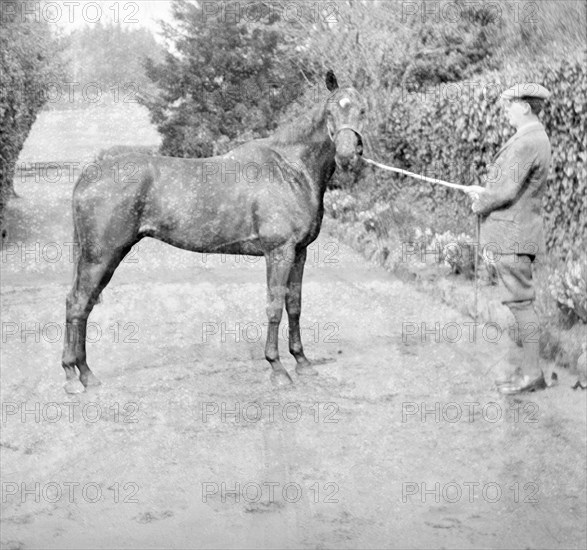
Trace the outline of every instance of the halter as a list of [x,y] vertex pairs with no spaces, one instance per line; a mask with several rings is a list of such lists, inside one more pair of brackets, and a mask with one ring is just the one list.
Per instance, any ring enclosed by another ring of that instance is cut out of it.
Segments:
[[351,130],[358,136],[361,141],[361,143],[364,143],[364,140],[362,134],[357,130],[350,125],[346,124],[342,125],[332,134],[329,126],[327,125],[328,134],[332,142],[334,142],[336,137],[340,131],[347,129]]

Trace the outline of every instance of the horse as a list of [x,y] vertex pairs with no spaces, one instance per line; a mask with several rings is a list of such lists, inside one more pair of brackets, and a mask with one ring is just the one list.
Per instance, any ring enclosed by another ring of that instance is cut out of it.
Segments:
[[[131,152],[116,156],[104,155],[94,172],[85,170],[74,185],[72,205],[76,250],[73,285],[66,299],[66,330],[62,361],[66,376],[64,389],[68,393],[78,393],[101,383],[86,363],[86,330],[88,317],[119,264],[135,244],[144,237],[154,238],[181,249],[203,253],[243,254],[266,257],[268,331],[264,354],[272,369],[270,378],[275,386],[293,384],[292,379],[281,363],[278,348],[278,332],[284,304],[289,318],[289,350],[296,361],[296,373],[301,376],[312,376],[318,373],[304,354],[300,333],[302,280],[307,248],[319,235],[324,211],[323,199],[327,184],[338,166],[342,170],[354,169],[360,160],[363,144],[362,134],[367,104],[354,87],[340,88],[333,72],[328,70],[325,81],[329,96],[310,112],[266,138],[250,141],[221,156],[195,159],[148,155]],[[130,173],[119,173],[121,165],[134,167]]]

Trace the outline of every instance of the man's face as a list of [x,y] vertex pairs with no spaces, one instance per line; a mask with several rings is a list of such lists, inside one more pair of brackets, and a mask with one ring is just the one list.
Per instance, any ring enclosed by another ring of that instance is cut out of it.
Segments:
[[518,128],[523,120],[527,113],[527,103],[521,101],[511,100],[504,100],[503,103],[504,110],[509,123],[516,128]]

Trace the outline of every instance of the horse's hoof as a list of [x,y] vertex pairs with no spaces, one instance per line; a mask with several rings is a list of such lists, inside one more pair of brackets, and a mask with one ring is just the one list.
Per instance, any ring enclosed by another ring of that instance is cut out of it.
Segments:
[[271,381],[274,387],[280,387],[287,386],[293,384],[293,381],[287,372],[284,369],[283,371],[273,372],[271,374]]
[[87,388],[88,387],[92,387],[101,385],[101,381],[91,372],[89,372],[80,375],[80,379],[82,384]]
[[317,370],[311,365],[300,365],[296,366],[296,373],[300,376],[316,376],[319,374]]
[[71,394],[77,394],[85,392],[85,387],[79,380],[75,379],[70,379],[72,380],[67,380],[64,386],[66,393]]

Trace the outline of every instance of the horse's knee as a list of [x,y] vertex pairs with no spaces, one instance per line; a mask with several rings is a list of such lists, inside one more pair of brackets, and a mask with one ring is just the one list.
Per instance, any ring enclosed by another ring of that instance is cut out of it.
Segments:
[[83,309],[84,309],[81,305],[78,292],[73,290],[66,296],[66,317],[73,319],[77,319],[83,315]]
[[86,311],[75,304],[70,307],[67,307],[66,316],[66,324],[71,325],[83,323],[87,318],[87,314],[84,312]]
[[269,325],[274,324],[275,324],[279,325],[281,321],[283,312],[282,313],[282,308],[277,309],[279,308],[268,307],[266,311],[269,324]]

